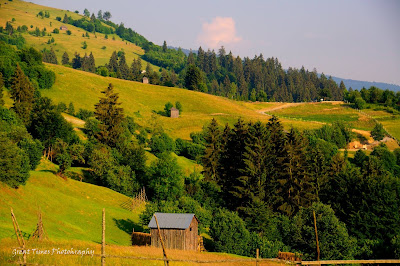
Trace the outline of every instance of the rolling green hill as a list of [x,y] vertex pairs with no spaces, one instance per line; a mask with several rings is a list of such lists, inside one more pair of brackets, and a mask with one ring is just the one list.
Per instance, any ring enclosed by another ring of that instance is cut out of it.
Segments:
[[133,212],[128,209],[130,198],[109,189],[70,179],[63,179],[53,174],[51,169],[55,166],[43,159],[36,171],[32,171],[27,184],[17,189],[11,188],[0,182],[0,238],[15,238],[13,226],[10,215],[10,208],[13,208],[22,232],[27,237],[36,230],[38,208],[41,208],[44,226],[48,236],[52,240],[61,240],[72,239],[89,241],[99,243],[101,239],[101,226],[102,208],[106,209],[106,219],[108,235],[108,244],[129,245],[132,228],[139,229],[139,220],[138,215],[145,206],[140,206]]
[[[271,117],[264,114],[257,112],[254,107],[249,107],[243,103],[216,96],[184,89],[165,87],[107,77],[102,77],[91,73],[80,71],[57,65],[47,64],[48,67],[56,73],[56,82],[51,89],[41,91],[42,95],[51,98],[56,103],[63,102],[67,104],[72,101],[77,111],[80,108],[94,110],[94,105],[102,95],[101,91],[105,89],[109,83],[113,84],[116,92],[118,92],[124,109],[126,114],[135,118],[135,121],[144,126],[150,126],[157,123],[162,125],[168,134],[175,138],[179,138],[189,139],[190,133],[196,131],[200,131],[204,125],[210,122],[212,118],[216,118],[222,126],[226,123],[232,124],[240,117],[246,120],[257,120],[266,121]],[[183,106],[183,111],[181,115],[178,119],[172,119],[156,113],[163,111],[165,103],[169,102],[174,103],[178,100]],[[282,119],[287,129],[292,125],[301,129],[309,129],[321,127],[320,123],[297,121]]]
[[[71,60],[75,52],[79,53],[82,57],[85,53],[90,54],[91,51],[95,58],[96,66],[105,65],[108,61],[113,51],[124,51],[128,65],[130,65],[133,59],[138,57],[144,54],[143,49],[131,43],[123,41],[120,37],[115,34],[110,35],[108,39],[105,39],[105,35],[101,33],[96,33],[96,37],[93,33],[89,33],[90,37],[82,37],[82,34],[87,32],[85,30],[68,24],[66,26],[72,32],[71,35],[67,35],[66,31],[60,30],[59,34],[50,33],[55,29],[65,24],[56,20],[57,15],[62,18],[66,14],[76,20],[84,16],[72,12],[44,6],[18,0],[4,2],[1,4],[0,13],[0,26],[5,26],[7,21],[15,20],[12,24],[14,28],[25,25],[27,26],[29,31],[33,30],[37,27],[41,30],[46,27],[46,32],[51,34],[51,36],[37,37],[24,32],[22,35],[26,40],[28,46],[32,46],[38,50],[48,49],[53,48],[57,56],[58,62],[61,63],[62,56],[65,51],[68,53]],[[43,18],[35,16],[41,11],[47,11],[51,14],[49,18]],[[47,41],[53,37],[56,41],[51,44],[47,44]],[[87,44],[87,48],[83,50],[82,44],[85,40]],[[144,68],[147,64],[143,59],[142,64]],[[160,68],[152,66],[157,70]]]

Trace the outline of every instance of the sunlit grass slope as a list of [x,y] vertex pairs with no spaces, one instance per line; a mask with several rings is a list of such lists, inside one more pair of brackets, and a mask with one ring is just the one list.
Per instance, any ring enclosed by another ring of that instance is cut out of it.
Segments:
[[[46,27],[47,33],[51,33],[51,36],[38,37],[25,33],[21,35],[26,39],[28,46],[32,46],[39,50],[48,49],[53,48],[60,64],[63,53],[67,51],[71,61],[76,51],[82,56],[86,53],[89,55],[91,51],[95,58],[96,66],[105,65],[108,61],[113,51],[124,51],[126,56],[127,63],[130,65],[133,59],[144,54],[143,49],[131,43],[123,41],[116,34],[110,35],[105,40],[105,35],[100,33],[96,33],[96,37],[93,33],[89,33],[90,37],[82,37],[86,32],[85,30],[57,21],[56,18],[58,16],[62,18],[66,14],[74,19],[79,19],[83,16],[73,12],[39,5],[18,0],[12,1],[5,1],[1,4],[0,13],[0,26],[5,27],[6,21],[12,21],[13,17],[15,20],[12,24],[15,29],[19,26],[26,25],[30,31],[37,27],[41,30]],[[67,35],[66,31],[60,30],[59,34],[52,33],[54,28],[60,28],[61,25],[65,25],[73,34]],[[50,12],[50,18],[43,18],[35,16],[41,11],[46,11]],[[55,42],[51,44],[47,44],[47,40],[54,38]],[[87,44],[87,48],[83,50],[82,44],[85,40]],[[143,61],[143,68],[147,63]]]
[[280,109],[274,110],[268,113],[287,118],[292,119],[300,119],[306,121],[316,121],[324,123],[332,123],[336,121],[342,121],[347,123],[353,128],[365,130],[370,130],[373,128],[374,124],[373,120],[361,114],[356,110],[341,102],[330,103],[312,103],[296,104],[289,107]]
[[38,208],[41,209],[45,231],[51,240],[64,240],[71,239],[82,240],[99,243],[101,239],[101,225],[102,209],[106,208],[107,240],[108,244],[129,245],[131,232],[134,226],[138,230],[139,214],[145,206],[138,207],[133,213],[125,206],[129,201],[128,197],[106,188],[70,179],[63,179],[53,174],[51,163],[42,162],[37,171],[32,171],[26,185],[14,190],[0,182],[0,239],[14,237],[14,231],[9,208],[13,208],[23,234],[27,237],[36,229]]
[[[94,110],[94,106],[102,96],[101,92],[111,83],[114,85],[115,91],[119,93],[120,99],[126,114],[135,118],[138,123],[147,126],[151,124],[158,123],[162,125],[169,135],[176,138],[178,137],[189,139],[190,132],[200,131],[204,125],[209,123],[212,118],[216,118],[222,126],[226,123],[232,124],[240,117],[247,121],[251,120],[253,121],[260,120],[266,122],[270,117],[245,106],[239,102],[220,97],[198,92],[191,91],[184,89],[164,87],[100,76],[86,72],[76,70],[57,65],[46,64],[48,67],[56,73],[56,81],[52,88],[48,90],[41,90],[42,95],[53,99],[55,103],[62,102],[66,103],[73,102],[76,111],[80,108]],[[162,112],[164,108],[165,103],[170,102],[174,104],[177,100],[183,105],[183,111],[180,117],[176,119],[154,114],[154,112]],[[320,127],[322,124],[309,122],[295,121],[289,121],[282,119],[287,127],[293,126],[303,129]]]

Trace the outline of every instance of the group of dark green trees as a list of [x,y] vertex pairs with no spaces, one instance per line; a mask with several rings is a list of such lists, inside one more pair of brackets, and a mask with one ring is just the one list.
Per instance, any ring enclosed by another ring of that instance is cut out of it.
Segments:
[[345,95],[345,100],[353,104],[354,107],[358,109],[363,109],[367,107],[367,104],[373,104],[384,107],[388,111],[392,113],[396,111],[400,111],[400,92],[395,93],[395,92],[388,90],[383,90],[373,86],[372,85],[369,89],[363,88],[359,91],[350,89]]

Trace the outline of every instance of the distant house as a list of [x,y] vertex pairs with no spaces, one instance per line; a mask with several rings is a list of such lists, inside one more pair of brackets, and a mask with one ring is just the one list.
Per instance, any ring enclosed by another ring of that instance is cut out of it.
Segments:
[[60,30],[68,30],[68,29],[65,25],[61,25],[63,26],[60,26]]
[[173,118],[178,118],[179,116],[179,110],[174,107],[173,106],[170,110],[170,117]]
[[161,237],[162,237],[166,249],[194,250],[198,250],[199,245],[198,228],[198,220],[195,214],[169,213],[155,213],[152,218],[148,226],[150,228],[151,240],[151,246],[158,247],[162,247],[160,240],[157,226],[154,215],[156,216],[159,225]]
[[148,84],[149,82],[147,77],[143,77],[143,84]]

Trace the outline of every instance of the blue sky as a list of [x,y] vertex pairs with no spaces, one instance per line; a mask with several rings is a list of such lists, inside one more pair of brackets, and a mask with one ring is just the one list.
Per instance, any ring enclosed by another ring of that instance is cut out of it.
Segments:
[[286,0],[282,1],[242,0],[205,0],[201,1],[175,0],[164,1],[108,0],[34,0],[31,2],[83,13],[84,7],[97,14],[98,10],[110,11],[114,22],[122,22],[155,43],[161,45],[165,39],[168,45],[190,49],[196,49],[201,45],[203,49],[218,49],[222,44],[236,55],[253,57],[262,53],[265,57],[277,57],[284,67],[304,67],[311,70],[315,67],[317,71],[344,78],[391,83],[400,85],[400,1],[392,0],[354,0],[322,1],[310,0],[304,1]]

